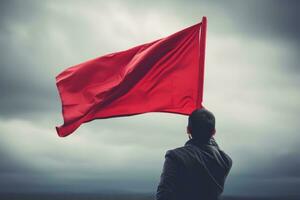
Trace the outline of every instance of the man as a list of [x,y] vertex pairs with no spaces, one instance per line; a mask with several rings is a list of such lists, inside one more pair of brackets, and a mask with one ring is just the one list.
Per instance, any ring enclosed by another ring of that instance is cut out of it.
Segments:
[[213,137],[215,133],[215,117],[211,112],[205,109],[198,109],[193,111],[189,117],[187,131],[189,139],[183,147],[182,147],[167,151],[165,157],[165,161],[159,185],[157,189],[156,200],[217,200],[223,191],[225,180],[229,172],[232,165],[232,159],[221,150],[219,148]]

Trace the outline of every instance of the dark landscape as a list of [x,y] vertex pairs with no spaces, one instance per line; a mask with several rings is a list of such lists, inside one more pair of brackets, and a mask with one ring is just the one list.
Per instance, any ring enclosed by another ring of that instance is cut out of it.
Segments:
[[[0,200],[153,200],[155,199],[153,195],[151,194],[3,194],[1,195],[0,196]],[[300,198],[295,196],[270,197],[256,197],[234,196],[225,196],[220,199],[223,200],[299,200]]]

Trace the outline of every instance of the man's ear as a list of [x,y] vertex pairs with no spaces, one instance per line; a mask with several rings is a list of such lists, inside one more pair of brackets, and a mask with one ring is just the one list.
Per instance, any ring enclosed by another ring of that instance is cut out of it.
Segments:
[[187,131],[186,129],[187,133],[187,134],[191,134],[191,130],[189,126],[187,126]]
[[192,139],[191,131],[190,127],[187,126],[187,130],[188,138],[191,139]]
[[212,134],[213,137],[216,133],[216,129],[213,129]]

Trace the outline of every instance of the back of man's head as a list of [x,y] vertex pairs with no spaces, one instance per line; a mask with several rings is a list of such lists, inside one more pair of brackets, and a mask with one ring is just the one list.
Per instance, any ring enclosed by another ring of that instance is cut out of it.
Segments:
[[189,117],[188,122],[188,129],[191,134],[193,139],[200,140],[205,142],[207,141],[214,135],[215,131],[215,118],[213,114],[209,111],[203,108],[201,109],[197,109],[192,112]]

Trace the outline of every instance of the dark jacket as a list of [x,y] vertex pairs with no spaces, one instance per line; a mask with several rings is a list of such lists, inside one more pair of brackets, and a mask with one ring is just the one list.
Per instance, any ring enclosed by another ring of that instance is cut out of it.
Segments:
[[213,137],[208,143],[202,143],[192,139],[186,142],[185,146],[167,151],[165,157],[165,161],[159,185],[157,189],[156,200],[217,200],[223,191],[225,180],[232,165],[232,159],[221,150],[220,150]]

